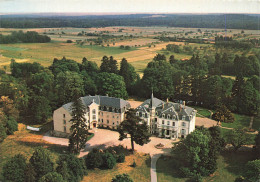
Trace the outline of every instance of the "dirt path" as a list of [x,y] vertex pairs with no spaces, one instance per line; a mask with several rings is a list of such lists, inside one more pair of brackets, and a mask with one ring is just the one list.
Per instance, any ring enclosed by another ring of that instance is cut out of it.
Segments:
[[157,182],[157,179],[156,166],[157,161],[161,155],[162,154],[154,154],[156,155],[152,155],[151,158],[151,173],[150,171],[151,175],[151,182]]
[[195,125],[198,126],[203,126],[207,128],[214,126],[217,126],[217,121],[204,117],[196,117],[196,120]]

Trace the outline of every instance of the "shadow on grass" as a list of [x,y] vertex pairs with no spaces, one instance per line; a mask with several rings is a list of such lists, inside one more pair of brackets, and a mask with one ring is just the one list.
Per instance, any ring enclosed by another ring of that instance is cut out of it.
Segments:
[[41,147],[46,148],[52,152],[60,154],[63,154],[68,153],[68,147],[63,145],[52,144],[48,143],[34,142],[21,141],[17,141],[17,143],[20,143],[18,144],[28,146],[33,148],[37,147]]
[[254,160],[255,156],[255,153],[250,151],[244,152],[241,151],[237,152],[233,152],[231,151],[229,152],[225,151],[227,152],[222,152],[221,155],[223,156],[224,160],[225,164],[226,162],[226,167],[227,171],[233,174],[238,176],[242,175],[243,176],[245,169],[246,163],[251,160]]

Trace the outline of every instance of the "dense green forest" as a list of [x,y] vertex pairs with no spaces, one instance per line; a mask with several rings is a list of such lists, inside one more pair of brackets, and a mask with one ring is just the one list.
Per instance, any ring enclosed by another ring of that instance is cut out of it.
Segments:
[[119,26],[165,26],[174,27],[211,28],[244,29],[259,30],[259,15],[232,14],[210,14],[206,15],[182,14],[162,14],[156,17],[151,16],[154,14],[132,14],[130,15],[105,15],[71,16],[47,16],[13,15],[0,15],[0,27],[5,28],[41,28],[64,27],[78,27],[83,28],[96,27]]
[[12,35],[7,35],[5,36],[0,34],[0,44],[18,43],[42,43],[49,42],[51,41],[50,37],[49,37],[45,35],[39,35],[37,32],[33,31],[27,31],[25,34],[23,31],[19,31],[17,32],[15,31],[10,34]]

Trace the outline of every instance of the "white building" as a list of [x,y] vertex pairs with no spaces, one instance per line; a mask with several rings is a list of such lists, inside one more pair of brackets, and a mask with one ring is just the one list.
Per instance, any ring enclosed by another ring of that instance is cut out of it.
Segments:
[[149,127],[152,134],[156,134],[160,137],[173,138],[185,137],[193,131],[195,130],[196,110],[190,107],[185,106],[185,102],[182,104],[169,102],[165,102],[156,98],[152,94],[151,98],[143,102],[136,110],[136,115],[140,116]]

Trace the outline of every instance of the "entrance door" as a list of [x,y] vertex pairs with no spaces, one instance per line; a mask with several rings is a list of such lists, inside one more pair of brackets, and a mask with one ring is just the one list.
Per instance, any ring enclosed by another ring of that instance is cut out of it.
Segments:
[[96,127],[96,123],[93,123],[93,127],[95,128]]

